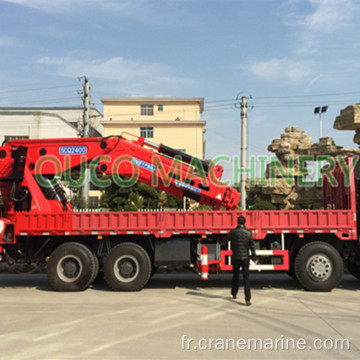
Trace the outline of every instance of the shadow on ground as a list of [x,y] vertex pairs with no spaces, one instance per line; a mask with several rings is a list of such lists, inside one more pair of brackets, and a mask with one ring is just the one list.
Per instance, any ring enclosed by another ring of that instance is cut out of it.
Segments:
[[[197,274],[155,274],[146,287],[147,288],[159,288],[182,287],[191,289],[210,288],[230,288],[232,274],[228,273],[210,276],[208,281],[202,281]],[[281,289],[298,291],[302,289],[301,285],[296,280],[292,278],[286,273],[254,273],[250,275],[251,287],[254,289]],[[351,275],[346,274],[337,288],[355,291],[360,290],[360,281]]]
[[[202,281],[198,275],[194,273],[160,273],[153,276],[144,289],[169,289],[178,287],[191,290],[210,289],[229,289],[231,282],[231,273],[215,275],[210,275],[208,281]],[[290,277],[285,273],[253,273],[250,277],[252,289],[283,289],[291,291],[300,291],[302,288],[296,280]],[[0,288],[35,288],[41,291],[53,291],[48,282],[46,274],[0,274]],[[345,274],[341,282],[337,288],[352,291],[356,291],[360,290],[360,281],[349,274]],[[110,291],[104,279],[100,276],[91,287],[93,290],[102,291]]]

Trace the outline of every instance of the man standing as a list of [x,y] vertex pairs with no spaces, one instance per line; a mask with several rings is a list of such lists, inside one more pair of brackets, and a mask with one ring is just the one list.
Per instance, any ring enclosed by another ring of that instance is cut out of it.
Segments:
[[228,236],[224,239],[231,241],[232,257],[233,272],[232,285],[231,293],[234,299],[236,299],[239,287],[239,279],[240,267],[241,267],[243,276],[245,301],[247,306],[251,306],[251,294],[249,276],[249,250],[251,250],[251,257],[254,262],[256,261],[256,256],[254,243],[251,231],[250,231],[245,228],[245,224],[246,220],[244,216],[238,216],[238,226],[230,232]]

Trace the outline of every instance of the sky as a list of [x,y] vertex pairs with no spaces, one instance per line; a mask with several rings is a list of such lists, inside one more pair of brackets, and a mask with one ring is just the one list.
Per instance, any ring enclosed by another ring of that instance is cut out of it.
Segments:
[[248,102],[248,155],[268,155],[267,146],[289,126],[297,126],[308,133],[315,143],[319,137],[319,117],[314,114],[314,107],[328,105],[328,112],[322,116],[322,136],[332,136],[338,146],[357,147],[353,142],[354,131],[333,130],[334,119],[346,106],[360,102],[360,0],[100,0],[0,0],[0,107],[13,106],[83,106],[79,92],[82,84],[78,77],[84,75],[91,81],[91,102],[102,112],[101,97],[147,96],[200,97],[205,98],[205,109],[201,119],[206,121],[206,157],[211,159],[222,154],[232,156],[240,154],[240,111],[236,100],[246,95]]

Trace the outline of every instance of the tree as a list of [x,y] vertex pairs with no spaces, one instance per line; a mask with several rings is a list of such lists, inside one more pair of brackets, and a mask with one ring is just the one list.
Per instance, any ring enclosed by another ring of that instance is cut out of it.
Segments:
[[174,195],[165,193],[166,195],[165,209],[166,208],[175,209],[179,209],[183,208],[183,200]]
[[160,192],[148,185],[141,183],[137,183],[130,187],[121,187],[114,183],[112,183],[111,186],[105,189],[101,197],[100,203],[102,207],[107,208],[113,211],[136,211],[142,209],[154,209],[159,207],[160,197]]

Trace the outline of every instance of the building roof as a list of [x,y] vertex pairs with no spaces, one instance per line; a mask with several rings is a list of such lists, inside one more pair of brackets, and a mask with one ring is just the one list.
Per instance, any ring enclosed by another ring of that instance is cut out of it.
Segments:
[[101,98],[102,104],[109,103],[122,103],[126,104],[133,103],[161,103],[165,104],[168,103],[190,103],[188,102],[198,103],[200,108],[200,113],[203,113],[204,109],[204,98],[196,97],[109,97],[107,98]]

